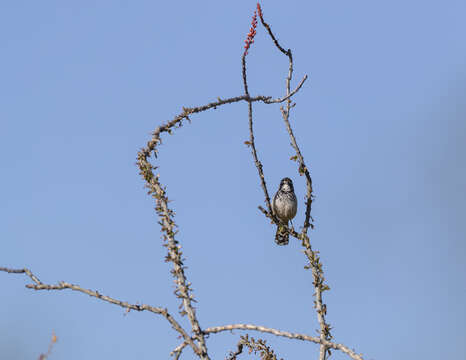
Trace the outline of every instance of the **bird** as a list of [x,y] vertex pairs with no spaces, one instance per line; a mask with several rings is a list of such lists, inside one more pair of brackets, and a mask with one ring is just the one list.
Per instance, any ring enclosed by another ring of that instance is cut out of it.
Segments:
[[287,245],[289,242],[289,234],[287,228],[288,222],[294,218],[297,212],[297,199],[295,194],[292,179],[286,177],[281,180],[278,190],[273,199],[272,206],[274,214],[280,223],[277,228],[275,239],[276,244],[281,245]]

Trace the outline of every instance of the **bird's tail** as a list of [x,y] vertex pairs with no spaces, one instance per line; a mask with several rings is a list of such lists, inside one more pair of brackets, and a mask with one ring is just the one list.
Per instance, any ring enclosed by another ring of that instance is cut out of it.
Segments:
[[289,235],[287,229],[287,227],[283,225],[279,225],[277,228],[276,236],[275,237],[275,241],[277,245],[288,245],[289,241]]

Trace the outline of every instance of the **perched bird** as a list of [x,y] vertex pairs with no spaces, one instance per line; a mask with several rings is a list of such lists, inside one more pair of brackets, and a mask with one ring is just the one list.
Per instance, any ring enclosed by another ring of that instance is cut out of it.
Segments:
[[275,241],[278,245],[287,245],[289,241],[289,235],[287,230],[288,222],[295,217],[297,210],[297,199],[295,195],[292,180],[286,177],[281,180],[278,190],[273,199],[272,206],[274,214],[280,222],[276,232]]

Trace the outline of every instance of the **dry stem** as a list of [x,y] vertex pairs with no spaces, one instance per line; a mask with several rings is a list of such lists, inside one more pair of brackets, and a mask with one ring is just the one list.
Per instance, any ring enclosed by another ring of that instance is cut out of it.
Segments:
[[271,347],[267,345],[265,340],[259,339],[249,338],[248,334],[244,335],[246,336],[241,336],[240,340],[237,345],[237,349],[235,352],[231,352],[227,360],[236,360],[238,355],[242,353],[244,345],[248,348],[250,353],[254,352],[254,354],[259,353],[262,360],[277,360],[277,358],[274,351]]
[[342,344],[334,343],[330,341],[321,339],[320,337],[315,337],[304,334],[294,333],[289,332],[266,327],[257,325],[249,324],[232,324],[222,326],[210,327],[204,330],[204,333],[208,334],[213,333],[218,333],[223,331],[242,330],[257,331],[287,338],[311,342],[324,345],[328,348],[339,350],[345,353],[355,360],[363,360],[362,355],[358,354],[346,346]]
[[[266,103],[273,103],[287,101],[291,95],[289,92],[286,96],[274,100],[269,96],[259,96],[251,98],[246,86],[245,95],[224,100],[220,99],[216,101],[203,106],[191,108],[183,108],[182,113],[177,116],[172,120],[158,127],[153,133],[152,139],[147,143],[146,147],[140,150],[137,163],[141,174],[145,180],[150,193],[156,201],[156,210],[159,215],[164,239],[168,250],[167,261],[173,262],[173,268],[172,273],[178,286],[174,294],[182,300],[183,312],[187,314],[194,334],[194,338],[198,341],[199,347],[201,351],[201,358],[208,359],[207,349],[204,336],[200,326],[192,303],[193,299],[190,283],[187,281],[182,260],[182,254],[181,247],[175,237],[176,231],[176,224],[173,218],[174,212],[168,206],[168,199],[164,188],[159,180],[159,174],[155,175],[153,170],[157,169],[149,161],[150,155],[153,151],[155,156],[157,156],[157,151],[156,147],[161,143],[161,134],[165,132],[172,133],[172,128],[181,127],[184,119],[190,120],[189,116],[195,113],[199,113],[211,109],[215,109],[219,106],[226,104],[242,101],[247,101],[252,115],[252,102],[259,101]],[[295,93],[300,89],[306,78],[305,76],[296,89]],[[270,210],[270,198],[268,204]]]
[[[329,289],[324,283],[324,278],[318,252],[312,250],[307,232],[309,228],[313,228],[311,210],[313,197],[312,180],[290,124],[289,118],[291,109],[294,105],[291,101],[292,96],[300,90],[307,77],[303,78],[295,89],[291,91],[291,83],[293,71],[293,60],[291,50],[286,50],[279,44],[270,27],[264,20],[262,10],[258,4],[246,42],[245,51],[242,57],[242,71],[244,90],[244,95],[226,99],[221,99],[199,107],[186,108],[172,120],[156,128],[146,146],[139,151],[137,161],[141,175],[145,181],[150,194],[155,200],[163,236],[168,252],[166,260],[173,263],[172,273],[175,278],[176,286],[175,295],[182,300],[182,315],[187,314],[193,334],[192,338],[165,309],[146,305],[134,305],[102,295],[96,291],[89,290],[66,282],[60,282],[56,285],[43,284],[29,269],[12,269],[0,267],[0,271],[11,273],[24,273],[30,277],[34,283],[25,286],[37,290],[56,290],[71,289],[130,310],[147,311],[162,315],[169,321],[173,328],[181,334],[183,342],[172,351],[171,355],[177,359],[188,344],[201,359],[209,360],[206,343],[206,335],[234,329],[259,331],[289,338],[308,341],[320,344],[320,360],[324,360],[329,349],[341,350],[355,360],[362,360],[362,357],[344,345],[331,342],[330,327],[325,319],[326,307],[322,300],[322,292]],[[174,128],[181,127],[184,120],[190,121],[189,115],[241,101],[248,102],[249,141],[245,143],[251,147],[251,151],[260,179],[268,210],[258,207],[273,223],[278,224],[272,210],[269,193],[267,188],[262,164],[258,158],[254,137],[252,103],[259,101],[268,104],[286,102],[286,108],[281,107],[281,111],[292,146],[296,153],[293,158],[298,161],[298,171],[300,175],[305,175],[307,188],[305,218],[301,233],[297,233],[294,229],[288,229],[289,234],[301,241],[313,275],[315,291],[315,306],[320,327],[320,337],[315,337],[283,331],[256,325],[240,324],[212,327],[202,331],[193,305],[194,299],[191,288],[186,276],[181,247],[175,236],[177,232],[177,226],[174,220],[174,212],[168,206],[168,200],[164,186],[160,183],[159,174],[154,174],[155,167],[149,162],[152,151],[157,158],[158,152],[157,146],[162,143],[161,134],[166,133],[171,134]],[[250,97],[247,83],[246,56],[255,36],[257,23],[256,13],[258,13],[262,24],[267,30],[276,47],[289,58],[289,67],[286,82],[286,96],[274,99],[269,96]],[[268,352],[265,343],[252,341],[246,335],[238,345],[238,351],[232,354],[233,358],[241,352],[243,344],[256,351],[264,351],[267,356],[274,357],[273,351]]]
[[[312,181],[310,174],[306,166],[289,121],[290,112],[292,107],[290,97],[286,101],[286,110],[281,106],[281,113],[291,140],[291,144],[296,153],[295,159],[298,159],[298,171],[300,175],[305,174],[307,191],[306,194],[306,205],[305,218],[302,231],[300,235],[304,247],[304,251],[310,262],[314,281],[313,282],[315,289],[315,306],[320,327],[320,334],[321,340],[327,340],[331,339],[330,330],[330,325],[325,321],[326,307],[322,301],[322,293],[323,289],[329,289],[323,283],[324,279],[323,274],[322,267],[319,261],[319,257],[312,250],[307,233],[309,227],[313,227],[311,220],[311,211],[313,194]],[[286,92],[288,96],[291,92],[291,83],[293,72],[293,59],[291,49],[286,50],[279,44],[270,27],[265,21],[259,4],[258,3],[259,15],[262,25],[266,28],[276,47],[289,58],[289,66],[288,75],[286,79]],[[325,360],[326,356],[326,347],[324,343],[321,343],[319,360]]]
[[175,357],[173,358],[176,360],[178,360],[181,355],[182,351],[188,344],[186,341],[184,341],[174,349],[170,354],[170,355]]
[[28,268],[18,269],[12,269],[4,267],[0,267],[0,271],[19,274],[23,273],[29,276],[35,284],[27,284],[26,287],[30,289],[39,290],[60,290],[69,289],[84,293],[90,296],[122,307],[128,310],[147,311],[164,316],[176,331],[177,331],[182,335],[186,342],[188,342],[193,349],[195,353],[200,354],[200,350],[193,342],[187,333],[175,319],[170,315],[166,309],[143,304],[130,304],[127,302],[121,301],[101,294],[97,291],[89,290],[76,285],[61,281],[56,285],[50,285],[42,283]]

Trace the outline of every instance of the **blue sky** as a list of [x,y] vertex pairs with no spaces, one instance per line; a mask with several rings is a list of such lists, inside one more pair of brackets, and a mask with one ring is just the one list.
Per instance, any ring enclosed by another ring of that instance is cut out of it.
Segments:
[[[466,353],[466,255],[464,217],[466,210],[466,61],[464,1],[414,1],[290,2],[263,1],[264,15],[284,47],[293,49],[296,81],[307,73],[310,78],[297,96],[291,121],[315,185],[313,247],[320,252],[330,290],[324,294],[334,339],[363,353],[366,359],[414,358],[419,359],[460,358]],[[167,307],[175,316],[178,308],[155,213],[135,164],[137,151],[146,143],[153,128],[177,115],[183,106],[195,106],[242,93],[240,56],[256,2],[186,2],[116,1],[46,2],[17,1],[0,4],[1,64],[0,111],[1,155],[0,266],[28,267],[44,282],[68,281],[126,301]],[[250,323],[314,335],[318,326],[313,305],[311,273],[304,270],[305,260],[296,241],[284,248],[274,245],[274,229],[256,208],[264,201],[249,149],[242,143],[248,138],[247,105],[239,102],[196,116],[160,147],[159,171],[175,210],[186,261],[188,278],[193,284],[201,327],[238,323]],[[0,273],[0,358],[33,359],[46,350],[53,330],[59,336],[51,359],[164,359],[180,340],[163,318],[144,313],[125,314],[123,309],[74,292],[34,292],[23,287],[29,281],[23,276]],[[283,176],[294,180],[300,208],[295,224],[302,223],[305,183],[289,158],[293,154],[277,104],[254,106],[257,147],[272,194]],[[283,96],[288,61],[274,47],[261,26],[247,60],[250,94]],[[265,336],[281,358],[317,357],[318,346]],[[244,331],[209,336],[208,344],[212,358],[225,358]],[[334,359],[347,358],[335,352]]]

